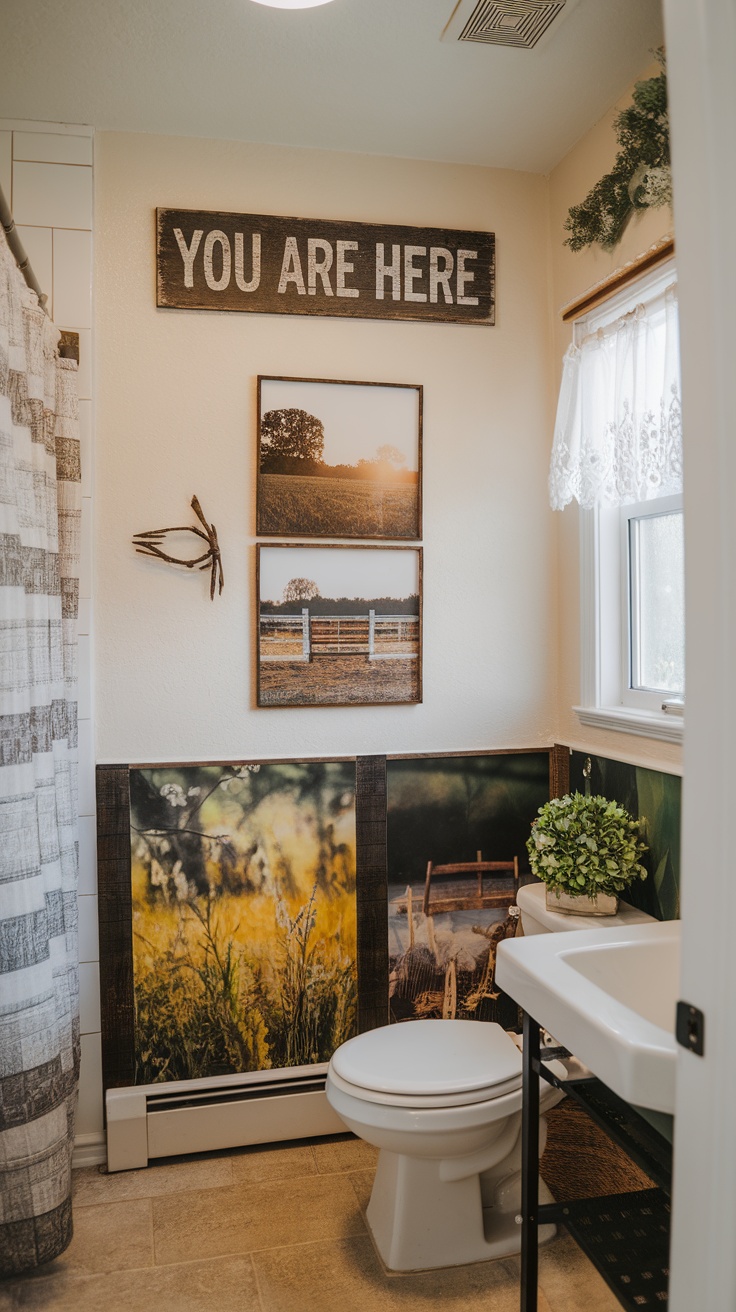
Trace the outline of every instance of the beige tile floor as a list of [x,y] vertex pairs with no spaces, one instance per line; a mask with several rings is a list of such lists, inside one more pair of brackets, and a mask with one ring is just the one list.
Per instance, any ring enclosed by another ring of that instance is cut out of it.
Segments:
[[[64,1256],[32,1276],[0,1285],[0,1310],[51,1309],[55,1312],[420,1312],[428,1308],[450,1312],[517,1312],[519,1305],[519,1267],[516,1258],[412,1275],[387,1275],[374,1251],[364,1219],[375,1163],[375,1150],[350,1135],[331,1139],[255,1148],[153,1165],[147,1169],[111,1175],[94,1168],[74,1172],[74,1240]],[[618,1312],[619,1304],[573,1242],[563,1234],[540,1252],[539,1312]]]

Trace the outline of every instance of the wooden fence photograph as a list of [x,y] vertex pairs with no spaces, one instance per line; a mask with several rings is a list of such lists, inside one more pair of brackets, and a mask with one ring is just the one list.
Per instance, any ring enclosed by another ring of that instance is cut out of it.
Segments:
[[422,390],[421,386],[263,377],[258,377],[258,439],[257,532],[261,535],[387,539],[417,539],[421,537],[421,456]]
[[328,546],[302,547],[283,544],[258,546],[258,706],[283,706],[411,703],[421,701],[421,548],[393,548]]

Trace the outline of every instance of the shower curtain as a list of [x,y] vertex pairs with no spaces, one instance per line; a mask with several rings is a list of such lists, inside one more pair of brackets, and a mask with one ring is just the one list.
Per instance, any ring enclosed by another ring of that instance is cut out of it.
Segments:
[[81,489],[77,416],[76,363],[56,358],[58,333],[29,290],[0,231],[0,1275],[24,1272],[59,1255],[71,1239],[71,1157],[80,1050],[78,996],[77,909],[77,763],[76,636]]

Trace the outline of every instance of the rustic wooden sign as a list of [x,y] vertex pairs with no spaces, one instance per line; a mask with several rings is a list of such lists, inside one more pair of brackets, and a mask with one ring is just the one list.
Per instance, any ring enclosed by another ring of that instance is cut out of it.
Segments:
[[167,209],[157,209],[157,306],[168,308],[481,324],[492,325],[495,319],[495,234],[472,231]]

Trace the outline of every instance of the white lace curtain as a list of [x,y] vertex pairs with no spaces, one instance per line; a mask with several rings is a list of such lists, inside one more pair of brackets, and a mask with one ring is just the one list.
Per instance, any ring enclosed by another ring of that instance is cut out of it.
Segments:
[[574,498],[586,509],[598,504],[618,505],[677,493],[682,490],[682,450],[678,326],[676,289],[673,285],[648,304],[638,304],[633,310],[570,346],[566,354],[557,413],[549,477],[550,507],[561,510]]

